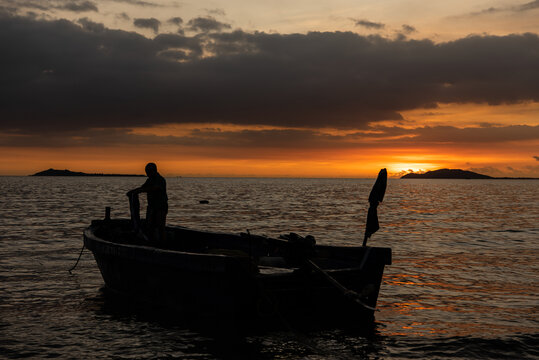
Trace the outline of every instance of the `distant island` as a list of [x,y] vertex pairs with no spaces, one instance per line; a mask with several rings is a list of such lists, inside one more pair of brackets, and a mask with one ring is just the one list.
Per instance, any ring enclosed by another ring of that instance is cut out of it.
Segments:
[[142,177],[146,175],[123,174],[107,174],[97,173],[93,174],[81,172],[75,172],[68,170],[57,170],[53,168],[36,173],[30,176],[86,176],[101,177],[105,176],[118,177]]
[[422,174],[414,173],[410,173],[405,175],[400,178],[403,179],[493,179],[493,177],[469,171],[458,169],[438,169],[440,170],[428,171]]
[[493,177],[473,172],[459,169],[438,169],[440,170],[429,171],[420,174],[416,173],[410,173],[405,175],[400,178],[402,179],[536,179],[534,178],[522,178],[500,177]]

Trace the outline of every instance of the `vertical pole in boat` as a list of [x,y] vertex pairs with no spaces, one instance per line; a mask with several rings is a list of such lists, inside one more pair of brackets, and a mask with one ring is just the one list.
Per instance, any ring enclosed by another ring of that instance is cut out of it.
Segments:
[[252,239],[249,229],[246,229],[249,239],[249,260],[252,261]]
[[379,229],[379,226],[377,212],[377,208],[380,202],[382,202],[384,197],[387,184],[387,172],[385,168],[380,170],[378,176],[369,196],[369,201],[370,205],[368,211],[365,234],[363,244],[363,246],[366,246],[367,241],[370,236]]
[[110,217],[111,211],[111,207],[106,207],[105,212],[105,220],[109,220],[112,218]]

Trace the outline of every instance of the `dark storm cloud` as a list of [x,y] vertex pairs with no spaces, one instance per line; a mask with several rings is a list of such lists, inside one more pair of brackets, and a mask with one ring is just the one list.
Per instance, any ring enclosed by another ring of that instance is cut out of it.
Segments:
[[177,33],[183,35],[184,35],[184,30],[181,26],[183,23],[183,19],[180,17],[174,17],[167,20],[167,23],[173,24],[177,26]]
[[232,27],[228,24],[221,22],[210,16],[205,17],[198,17],[190,20],[187,24],[189,29],[195,31],[207,32],[214,31],[219,31],[230,28]]
[[0,143],[4,146],[43,147],[80,147],[130,145],[177,145],[193,147],[264,148],[315,148],[322,145],[331,148],[341,148],[354,147],[354,145],[342,142],[347,137],[323,134],[312,130],[259,130],[221,131],[217,129],[197,129],[184,136],[164,136],[135,134],[123,129],[92,129],[81,131],[66,131],[59,133],[43,133],[15,138],[6,134],[0,134]]
[[130,16],[127,13],[123,12],[121,13],[116,15],[116,18],[123,20],[130,20]]
[[520,11],[525,11],[537,9],[539,8],[539,0],[535,0],[528,3],[526,3],[516,7],[517,10]]
[[0,0],[0,5],[6,5],[14,10],[10,12],[16,12],[16,10],[21,8],[34,9],[45,11],[57,9],[75,12],[85,12],[92,11],[97,12],[98,8],[95,2],[87,0],[67,0],[69,1],[61,0]]
[[[189,145],[197,144],[201,146],[263,148],[322,148],[327,149],[331,148],[346,149],[381,146],[391,146],[398,145],[403,146],[440,145],[455,144],[517,142],[532,140],[539,140],[539,126],[510,126],[495,128],[457,128],[449,126],[427,127],[420,127],[416,129],[408,129],[397,127],[389,127],[369,128],[377,132],[359,132],[343,135],[330,134],[315,130],[307,129],[278,129],[231,131],[193,131],[189,137],[182,138],[181,143],[187,146],[186,139],[190,139]],[[365,140],[376,140],[376,145],[371,142],[366,143]],[[394,138],[401,135],[401,139]],[[169,140],[175,139],[172,136]]]
[[35,0],[0,0],[0,6],[4,7],[5,9],[9,9],[9,13],[15,13],[20,8],[27,8],[40,10],[44,11],[49,9],[54,8],[54,2],[46,0],[45,1]]
[[151,29],[156,33],[158,32],[160,24],[161,24],[160,21],[154,18],[135,18],[133,22],[134,26],[135,26],[139,28],[147,28]]
[[490,7],[491,8],[489,8],[474,12],[468,14],[467,16],[478,16],[491,14],[500,12],[509,10],[507,9],[506,9]]
[[356,26],[360,26],[371,29],[382,29],[386,26],[384,25],[386,24],[373,22],[366,20],[357,20],[353,19],[355,22]]
[[417,31],[415,27],[405,24],[403,24],[402,27],[402,32],[406,34],[410,34],[413,33]]
[[185,54],[189,54],[188,58],[192,59],[197,58],[202,55],[203,49],[199,39],[195,37],[187,37],[182,35],[170,34],[160,34],[154,38],[153,42],[162,50],[157,54],[161,56],[167,52],[180,51]]
[[140,0],[111,0],[109,1],[115,2],[122,3],[139,6],[146,7],[162,7],[162,5],[157,3]]
[[467,16],[477,16],[493,14],[503,12],[524,12],[532,10],[539,9],[539,0],[535,0],[530,2],[517,5],[510,6],[497,8],[493,7],[488,8],[468,14]]
[[212,15],[225,16],[226,14],[225,10],[220,8],[217,8],[213,9],[205,9],[208,14]]
[[170,18],[167,22],[174,24],[179,26],[180,25],[183,23],[183,19],[180,17],[172,17],[174,18]]
[[481,128],[479,127],[467,128],[458,128],[450,126],[423,127],[415,129],[392,128],[382,129],[385,136],[389,136],[407,135],[415,143],[425,143],[432,144],[436,143],[451,144],[466,144],[489,143],[512,142],[517,142],[539,140],[539,126],[517,125],[511,126]]
[[0,20],[0,51],[3,65],[0,70],[0,129],[27,133],[47,130],[146,126],[154,124],[195,122],[208,123],[261,124],[289,127],[330,127],[363,129],[371,122],[402,119],[401,111],[419,108],[431,108],[436,102],[477,103],[497,104],[539,100],[539,37],[534,34],[495,36],[472,36],[451,42],[436,44],[427,40],[388,39],[377,36],[363,36],[353,33],[268,34],[242,32],[200,34],[193,37],[165,34],[149,39],[136,33],[109,29],[88,20],[80,20],[82,27],[65,20],[47,21],[28,18],[2,16]]
[[103,24],[94,22],[90,20],[87,18],[83,18],[78,20],[78,23],[86,30],[93,32],[101,32],[105,30],[105,28]]
[[76,12],[98,11],[97,5],[93,2],[89,1],[71,1],[64,4],[57,6],[58,9],[66,10]]
[[5,6],[4,5],[0,3],[0,16],[10,16],[16,14],[17,10],[17,9],[13,7]]
[[309,129],[273,129],[229,131],[209,128],[194,129],[182,136],[164,136],[136,134],[127,129],[89,129],[57,131],[45,130],[38,134],[31,134],[15,137],[8,133],[0,134],[0,143],[4,146],[39,147],[80,147],[134,145],[176,145],[190,147],[268,149],[351,149],[399,147],[404,148],[409,147],[428,146],[429,148],[465,145],[470,146],[511,142],[534,141],[539,140],[539,126],[508,126],[496,128],[458,128],[447,126],[421,127],[413,129],[398,127],[372,127],[365,131],[346,134],[329,134],[322,131]]

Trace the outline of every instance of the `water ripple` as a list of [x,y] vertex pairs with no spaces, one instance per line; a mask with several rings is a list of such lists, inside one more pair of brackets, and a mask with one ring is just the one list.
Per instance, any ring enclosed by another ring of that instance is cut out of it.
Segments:
[[[80,250],[83,230],[92,219],[103,218],[105,206],[111,206],[114,217],[128,217],[126,191],[141,184],[141,178],[58,178],[0,177],[0,348],[0,354],[8,358],[158,358],[165,357],[199,359],[232,358],[336,359],[351,358],[422,358],[457,359],[480,358],[536,358],[539,327],[539,252],[537,220],[539,216],[538,181],[468,181],[390,180],[385,200],[379,209],[381,229],[370,239],[370,244],[393,247],[393,265],[386,269],[380,297],[375,330],[360,334],[331,330],[305,334],[287,331],[247,337],[237,344],[223,344],[216,339],[178,325],[143,317],[112,306],[102,292],[103,281],[91,255],[86,252],[73,276],[68,273]],[[312,233],[321,244],[357,245],[361,244],[372,180],[332,179],[196,179],[172,178],[168,180],[170,204],[169,223],[216,231],[241,232],[248,229],[253,233],[275,236],[293,231],[304,235]],[[199,200],[208,200],[210,204],[200,204]]]

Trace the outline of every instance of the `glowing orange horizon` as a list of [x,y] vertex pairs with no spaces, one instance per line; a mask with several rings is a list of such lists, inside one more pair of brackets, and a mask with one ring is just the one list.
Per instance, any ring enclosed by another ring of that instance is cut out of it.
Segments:
[[[148,162],[156,162],[162,174],[166,176],[219,177],[331,177],[371,178],[376,176],[380,168],[387,168],[390,177],[399,177],[410,170],[415,172],[433,170],[441,168],[500,168],[500,174],[485,173],[488,175],[499,176],[510,163],[513,168],[524,168],[532,166],[534,159],[528,159],[527,152],[510,151],[506,148],[497,147],[486,152],[484,148],[467,149],[449,148],[447,152],[434,149],[387,148],[368,150],[321,150],[315,149],[277,152],[273,149],[231,149],[205,148],[199,151],[179,146],[156,146],[150,147],[123,146],[114,148],[2,148],[0,155],[0,175],[28,175],[50,168],[97,173],[122,173],[143,174],[144,165]],[[537,170],[527,175],[537,177]]]

